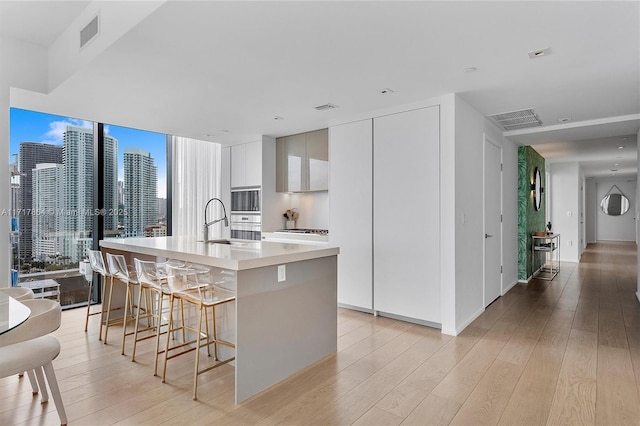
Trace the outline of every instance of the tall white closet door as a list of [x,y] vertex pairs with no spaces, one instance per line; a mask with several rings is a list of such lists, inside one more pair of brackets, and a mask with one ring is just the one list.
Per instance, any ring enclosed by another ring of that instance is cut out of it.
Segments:
[[439,107],[435,106],[381,117],[374,120],[374,309],[381,312],[437,323],[441,323],[440,306],[440,254],[439,147]]
[[341,247],[338,262],[338,303],[368,310],[373,310],[372,266],[372,119],[362,121],[331,127],[329,131],[329,150],[330,166],[329,175],[330,229],[329,238],[331,243]]

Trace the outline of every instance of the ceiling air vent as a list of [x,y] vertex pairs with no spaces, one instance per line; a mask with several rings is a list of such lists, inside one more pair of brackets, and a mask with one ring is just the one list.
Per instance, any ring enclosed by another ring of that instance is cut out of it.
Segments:
[[98,35],[99,31],[99,17],[97,14],[80,32],[80,48],[84,47],[85,45]]
[[337,106],[333,104],[329,103],[326,104],[318,106],[315,107],[316,110],[321,111],[333,109],[337,108]]
[[523,110],[503,113],[495,114],[488,117],[491,118],[499,124],[506,131],[542,126],[542,122],[538,118],[533,109]]

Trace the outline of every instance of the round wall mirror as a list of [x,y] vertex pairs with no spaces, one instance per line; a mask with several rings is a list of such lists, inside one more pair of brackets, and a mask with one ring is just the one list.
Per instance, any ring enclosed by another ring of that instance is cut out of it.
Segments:
[[627,197],[621,194],[606,194],[603,198],[600,204],[602,212],[606,214],[613,216],[617,216],[624,215],[629,209],[629,201]]
[[537,166],[534,170],[534,181],[533,183],[534,207],[536,211],[540,210],[542,194],[541,179],[541,175],[540,170]]

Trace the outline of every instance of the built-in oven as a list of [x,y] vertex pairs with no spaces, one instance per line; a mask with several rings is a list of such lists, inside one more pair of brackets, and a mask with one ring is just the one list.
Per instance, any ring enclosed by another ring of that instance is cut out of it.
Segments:
[[261,240],[261,218],[260,214],[236,214],[232,213],[230,220],[230,235],[232,239],[257,240]]
[[255,213],[259,214],[261,210],[261,188],[251,187],[253,188],[231,189],[231,213]]

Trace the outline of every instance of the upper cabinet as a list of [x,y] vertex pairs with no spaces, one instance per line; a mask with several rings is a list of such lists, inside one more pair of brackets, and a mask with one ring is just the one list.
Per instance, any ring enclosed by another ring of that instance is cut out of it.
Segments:
[[328,159],[328,129],[322,129],[311,132],[283,137],[276,140],[276,191],[281,192],[295,192],[324,191],[328,190]]
[[237,187],[262,186],[262,142],[254,142],[231,146],[231,187]]

